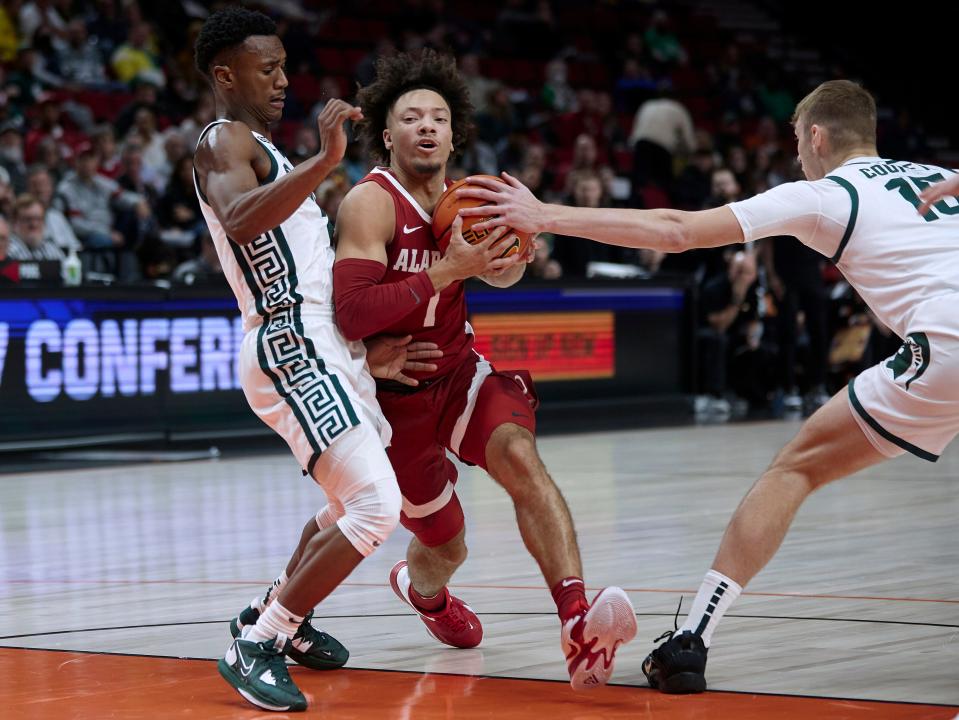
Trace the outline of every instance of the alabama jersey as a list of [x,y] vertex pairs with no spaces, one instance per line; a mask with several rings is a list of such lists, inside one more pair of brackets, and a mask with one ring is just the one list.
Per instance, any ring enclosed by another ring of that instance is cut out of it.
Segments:
[[[411,313],[383,330],[385,334],[401,336],[413,334],[415,341],[435,342],[443,352],[443,357],[433,361],[438,367],[434,373],[409,373],[420,380],[446,375],[473,347],[473,334],[467,321],[464,286],[458,280],[414,309]],[[387,168],[375,168],[359,182],[374,182],[389,193],[393,200],[395,213],[394,234],[387,247],[387,271],[381,283],[399,282],[428,268],[442,257],[431,230],[431,217]]]

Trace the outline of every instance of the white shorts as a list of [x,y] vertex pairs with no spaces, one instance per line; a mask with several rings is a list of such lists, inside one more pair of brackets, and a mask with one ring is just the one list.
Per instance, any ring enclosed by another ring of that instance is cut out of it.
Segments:
[[339,332],[328,309],[295,312],[291,309],[273,314],[261,325],[247,332],[241,345],[239,367],[243,391],[253,411],[286,441],[303,469],[310,475],[323,452],[340,437],[362,423],[368,424],[381,441],[380,451],[389,444],[391,429],[381,412],[375,394],[375,382],[366,369],[363,342],[348,342]]
[[917,330],[908,333],[904,343],[896,354],[863,372],[848,384],[848,398],[854,416],[865,435],[878,450],[888,457],[895,457],[907,451],[921,458],[935,462],[948,443],[959,433],[959,330]]

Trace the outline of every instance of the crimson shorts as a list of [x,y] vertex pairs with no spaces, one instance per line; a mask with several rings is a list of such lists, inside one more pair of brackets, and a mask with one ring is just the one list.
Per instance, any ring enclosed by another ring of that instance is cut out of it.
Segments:
[[378,390],[377,397],[383,413],[393,428],[392,442],[387,451],[395,472],[403,498],[401,521],[425,546],[439,546],[458,535],[464,524],[463,512],[454,489],[457,478],[456,468],[446,455],[447,448],[463,461],[486,469],[486,445],[495,428],[507,423],[517,424],[535,434],[535,409],[538,403],[529,373],[525,371],[498,372],[480,355],[472,351],[452,372],[431,384],[411,392]]

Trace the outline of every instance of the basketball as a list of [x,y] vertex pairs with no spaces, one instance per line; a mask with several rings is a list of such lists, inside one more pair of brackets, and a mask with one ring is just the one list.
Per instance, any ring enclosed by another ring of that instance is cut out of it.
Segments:
[[[433,213],[432,226],[433,233],[440,251],[445,253],[451,239],[451,227],[459,209],[484,205],[487,201],[471,198],[457,198],[455,191],[467,184],[467,180],[463,179],[452,184],[440,198]],[[519,253],[525,254],[529,247],[531,234],[517,231],[509,228],[497,246],[504,249],[499,257],[504,258]],[[483,230],[477,232],[472,230],[472,225],[488,218],[478,217],[463,217],[463,238],[472,245],[486,238],[493,229]],[[504,182],[501,178],[488,175],[480,175],[482,177]]]

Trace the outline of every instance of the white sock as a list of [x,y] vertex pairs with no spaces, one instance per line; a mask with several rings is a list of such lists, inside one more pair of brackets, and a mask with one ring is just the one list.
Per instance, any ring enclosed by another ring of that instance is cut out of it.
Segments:
[[727,609],[740,594],[742,590],[741,586],[721,573],[711,569],[706,575],[693,603],[692,607],[684,623],[677,632],[677,635],[687,630],[701,636],[706,648],[710,646],[712,634]]
[[299,626],[303,621],[305,617],[295,615],[282,606],[279,602],[274,600],[260,616],[257,622],[248,633],[244,633],[244,639],[256,642],[262,642],[281,635],[290,638],[294,636]]
[[257,596],[249,605],[262,614],[271,603],[278,595],[288,581],[287,572],[284,570],[282,574],[276,578],[266,592],[264,596]]

